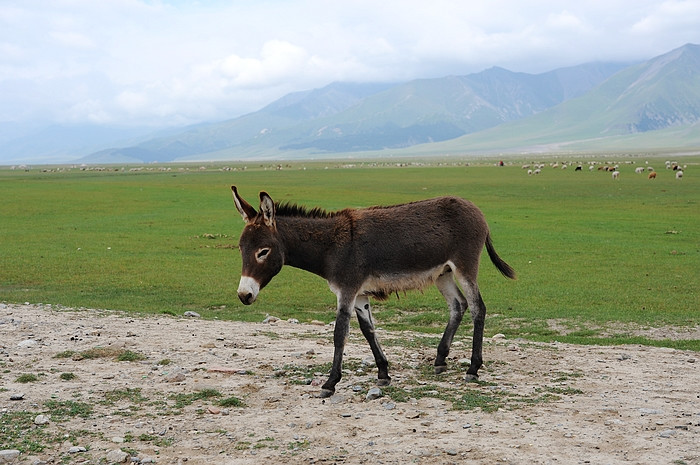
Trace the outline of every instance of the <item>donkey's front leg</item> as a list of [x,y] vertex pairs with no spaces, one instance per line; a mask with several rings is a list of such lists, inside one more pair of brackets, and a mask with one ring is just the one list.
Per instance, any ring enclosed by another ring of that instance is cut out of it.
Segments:
[[384,354],[376,336],[374,325],[371,314],[371,308],[368,296],[357,296],[354,306],[355,310],[362,333],[369,344],[373,353],[378,370],[378,379],[377,384],[381,386],[386,386],[390,384],[391,380],[388,374],[388,360]]
[[335,387],[342,377],[342,362],[344,349],[349,330],[349,323],[354,299],[349,301],[338,296],[338,306],[334,331],[334,354],[332,366],[329,378],[322,386],[320,397],[324,398],[332,396],[335,392]]

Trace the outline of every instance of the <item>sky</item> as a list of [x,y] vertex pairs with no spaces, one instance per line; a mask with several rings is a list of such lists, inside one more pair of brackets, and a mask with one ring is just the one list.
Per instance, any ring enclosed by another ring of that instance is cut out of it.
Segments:
[[689,43],[700,44],[700,0],[538,0],[381,0],[231,0],[227,1],[63,0],[0,0],[0,123],[24,123],[28,122],[166,127],[233,118],[257,110],[288,93],[322,87],[334,81],[359,82],[394,82],[475,73],[496,65],[517,72],[537,73],[593,61],[642,61]]

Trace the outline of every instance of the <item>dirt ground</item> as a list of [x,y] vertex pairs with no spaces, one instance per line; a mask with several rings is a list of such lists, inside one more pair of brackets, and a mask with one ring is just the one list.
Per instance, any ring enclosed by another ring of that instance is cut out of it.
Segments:
[[[45,448],[41,451],[23,451],[12,463],[108,463],[107,454],[119,448],[131,462],[173,464],[381,463],[386,464],[500,463],[509,464],[700,464],[700,364],[697,353],[639,346],[607,347],[534,343],[497,337],[486,339],[480,384],[463,382],[464,363],[471,353],[469,338],[458,340],[451,353],[448,372],[435,377],[431,366],[436,348],[431,335],[378,331],[391,365],[392,387],[375,400],[365,399],[377,373],[368,363],[372,354],[357,328],[353,328],[346,350],[346,369],[335,396],[325,399],[316,398],[332,355],[332,325],[300,324],[294,322],[244,323],[168,317],[138,317],[108,311],[59,309],[46,306],[0,304],[0,414],[8,417],[22,412],[49,417],[47,425],[30,424],[22,434],[33,435]],[[56,406],[71,401],[92,407],[84,416],[61,413]],[[141,360],[119,361],[114,357],[120,350],[145,357]],[[464,393],[484,404],[484,409],[462,402]],[[9,449],[5,434],[0,432],[0,450]],[[19,382],[26,374],[36,374],[36,382]],[[99,358],[85,355],[107,347]]]

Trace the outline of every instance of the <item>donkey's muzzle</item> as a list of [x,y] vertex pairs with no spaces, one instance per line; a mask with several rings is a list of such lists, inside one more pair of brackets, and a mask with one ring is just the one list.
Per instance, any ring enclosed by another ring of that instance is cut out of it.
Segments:
[[246,276],[242,276],[240,282],[237,293],[240,300],[244,305],[250,305],[255,301],[260,290],[260,286],[256,280],[252,278]]
[[252,293],[248,292],[249,293],[239,293],[238,296],[240,300],[244,305],[248,305],[252,304],[255,300],[255,295],[254,297]]

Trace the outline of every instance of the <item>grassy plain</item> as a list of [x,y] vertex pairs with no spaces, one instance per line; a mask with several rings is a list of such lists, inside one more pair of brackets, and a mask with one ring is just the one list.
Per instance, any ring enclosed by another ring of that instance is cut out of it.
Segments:
[[[102,171],[20,171],[0,170],[0,186],[3,198],[0,208],[0,301],[40,303],[179,315],[191,309],[208,318],[261,321],[266,314],[306,321],[316,319],[328,322],[334,318],[335,298],[322,279],[297,269],[285,268],[250,307],[241,306],[236,296],[241,263],[236,245],[243,224],[233,205],[229,187],[232,183],[255,206],[259,190],[266,190],[274,199],[330,209],[397,203],[450,194],[470,199],[485,212],[498,253],[518,271],[518,281],[505,280],[484,256],[479,281],[488,312],[486,334],[503,333],[510,337],[583,343],[644,343],[700,350],[699,340],[654,341],[634,334],[630,328],[694,326],[700,322],[700,180],[697,157],[681,160],[690,165],[680,182],[663,165],[663,159],[631,158],[636,164],[622,164],[620,180],[613,181],[609,173],[554,169],[547,165],[540,176],[528,176],[519,162],[505,167],[457,162],[421,166],[363,162],[295,162],[281,168],[254,161],[228,172],[213,164],[205,170],[180,165],[133,172],[120,167]],[[441,332],[447,319],[446,305],[436,289],[411,292],[375,306],[374,316],[382,328]],[[660,172],[655,182],[633,171],[647,160]],[[466,323],[460,331],[470,335],[471,327]]]

